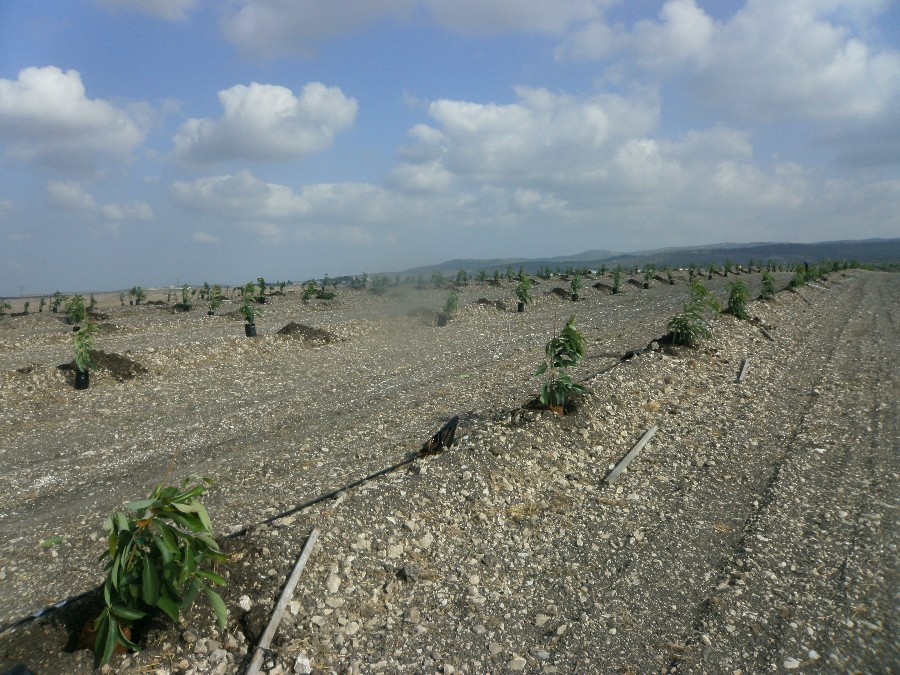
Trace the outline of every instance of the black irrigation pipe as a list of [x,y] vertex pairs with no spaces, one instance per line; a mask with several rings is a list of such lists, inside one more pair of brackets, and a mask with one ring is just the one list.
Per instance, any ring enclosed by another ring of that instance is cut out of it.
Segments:
[[[404,460],[330,492],[298,505],[284,512],[271,516],[260,522],[242,528],[223,537],[223,541],[247,534],[253,528],[268,524],[335,497],[362,484],[387,474],[411,463],[420,457],[436,454],[444,448],[448,448],[453,444],[459,417],[454,416],[428,441],[418,451],[410,453]],[[66,598],[35,612],[28,616],[0,626],[0,635],[10,630],[31,622],[99,591],[99,587]]]

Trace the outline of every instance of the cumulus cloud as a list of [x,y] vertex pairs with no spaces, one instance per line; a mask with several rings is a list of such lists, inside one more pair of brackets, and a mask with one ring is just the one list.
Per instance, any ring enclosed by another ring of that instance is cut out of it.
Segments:
[[106,221],[115,223],[130,222],[151,222],[153,219],[153,212],[151,207],[145,202],[138,201],[125,204],[109,203],[101,207],[101,214]]
[[51,181],[47,186],[48,197],[50,205],[61,210],[88,211],[92,211],[96,208],[96,203],[92,195],[87,192],[76,181]]
[[407,215],[397,200],[382,188],[365,183],[322,183],[303,186],[296,190],[282,184],[266,182],[246,170],[238,173],[204,177],[188,182],[176,182],[170,188],[170,195],[174,203],[185,211],[213,216],[217,219],[230,221],[269,237],[279,237],[287,233],[311,232],[314,228],[318,233],[331,232],[331,236],[346,236],[352,226],[381,226],[397,222]]
[[745,121],[797,119],[824,122],[881,119],[896,108],[900,91],[900,51],[876,47],[866,41],[867,28],[887,6],[883,1],[815,0],[750,0],[727,21],[716,21],[693,0],[668,0],[662,7],[656,20],[640,20],[631,28],[614,33],[603,21],[593,22],[567,36],[557,51],[558,58],[580,60],[606,60],[616,51],[632,57],[639,66],[651,75],[683,77],[688,87],[701,100]]
[[198,0],[97,0],[100,4],[113,9],[125,9],[135,11],[167,20],[182,21],[188,18],[189,14],[198,6]]
[[610,3],[591,0],[568,0],[564,2],[547,2],[543,0],[455,0],[451,2],[444,0],[428,0],[427,5],[439,25],[464,33],[492,33],[510,31],[522,31],[560,34],[575,23],[596,19],[600,16],[600,6]]
[[182,160],[200,163],[235,159],[262,160],[297,158],[328,148],[335,135],[353,124],[358,106],[356,100],[345,96],[340,89],[313,82],[305,85],[297,95],[285,87],[268,84],[237,85],[218,93],[224,115],[218,119],[192,118],[183,124],[174,138],[175,155]]
[[436,125],[418,125],[410,131],[411,143],[401,151],[402,163],[393,171],[397,184],[414,192],[421,187],[447,187],[453,176],[471,182],[487,182],[505,186],[529,187],[532,183],[563,186],[593,180],[605,170],[603,159],[611,157],[621,139],[644,136],[658,124],[658,104],[654,96],[627,98],[611,93],[582,98],[519,86],[517,102],[505,105],[441,99],[430,104],[428,113]]
[[282,0],[235,0],[222,19],[222,31],[243,52],[266,57],[273,57],[293,53],[311,53],[323,40],[339,35],[357,32],[379,21],[402,22],[417,13],[437,25],[465,34],[495,34],[508,31],[522,31],[553,34],[560,34],[573,24],[598,18],[604,7],[614,4],[615,0],[569,0],[554,2],[543,0],[384,0],[377,2],[336,3],[328,0],[307,0],[293,3]]
[[93,168],[102,160],[124,161],[145,138],[146,126],[139,115],[100,99],[89,99],[79,73],[74,70],[63,71],[55,66],[30,67],[20,71],[16,80],[0,79],[0,140],[5,144],[7,156],[17,160],[36,161],[70,173]]

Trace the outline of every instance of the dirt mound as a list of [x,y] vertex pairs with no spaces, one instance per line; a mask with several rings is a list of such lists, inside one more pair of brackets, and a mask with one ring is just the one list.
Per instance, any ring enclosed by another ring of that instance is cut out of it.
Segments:
[[571,292],[567,290],[560,287],[554,287],[550,293],[564,299],[569,300],[571,297]]
[[340,340],[337,336],[327,331],[294,322],[291,322],[278,331],[278,335],[280,335],[307,342],[318,344],[326,344]]
[[[101,350],[90,350],[90,357],[93,364],[93,369],[107,371],[116,381],[124,382],[149,372],[146,368],[138,363],[124,356],[114,353],[108,353]],[[58,366],[61,371],[75,371],[75,360]]]

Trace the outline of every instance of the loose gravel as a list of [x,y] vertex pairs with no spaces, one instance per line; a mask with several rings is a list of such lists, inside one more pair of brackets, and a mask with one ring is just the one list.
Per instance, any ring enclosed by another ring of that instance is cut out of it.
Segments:
[[[701,672],[888,672],[899,661],[898,616],[897,275],[852,271],[751,306],[751,323],[723,315],[714,322],[714,337],[697,349],[651,348],[624,362],[620,356],[651,344],[687,297],[686,280],[610,295],[588,283],[575,304],[551,292],[559,280],[534,286],[538,300],[522,314],[497,307],[496,300],[514,309],[512,286],[460,288],[460,310],[446,328],[433,323],[447,292],[400,287],[383,296],[342,289],[334,301],[301,304],[298,291],[270,298],[258,322],[260,338],[246,339],[238,319],[195,311],[173,314],[171,307],[100,307],[109,316],[97,346],[147,369],[121,381],[101,369],[87,391],[75,391],[59,365],[71,360],[70,329],[50,313],[0,319],[0,455],[6,487],[0,498],[0,622],[8,626],[36,610],[99,584],[104,515],[161,481],[176,449],[175,480],[197,473],[217,480],[206,502],[230,561],[222,570],[230,619],[221,632],[199,602],[176,627],[156,620],[146,627],[142,653],[114,657],[106,672],[234,673],[243,671],[311,529],[322,531],[263,666],[268,673]],[[87,604],[82,600],[0,632],[0,669],[20,661],[40,673],[91,673],[92,654],[71,649]],[[566,417],[525,407],[540,385],[532,375],[549,337],[574,311],[589,348],[574,374],[592,392]],[[227,535],[405,459],[453,415],[460,417],[455,446],[283,518],[226,539]],[[612,486],[602,480],[653,424],[659,432]],[[276,334],[291,322],[316,329]],[[721,298],[726,279],[708,282]],[[758,293],[759,276],[741,276]]]

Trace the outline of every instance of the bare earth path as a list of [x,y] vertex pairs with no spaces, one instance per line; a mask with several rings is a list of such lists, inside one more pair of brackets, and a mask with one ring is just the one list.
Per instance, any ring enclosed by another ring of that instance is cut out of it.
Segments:
[[[57,329],[34,320],[36,337],[26,346],[0,332],[0,362],[7,370],[0,433],[5,488],[0,498],[0,604],[4,623],[98,582],[96,528],[103,515],[163,476],[172,448],[180,445],[178,474],[212,474],[220,483],[210,497],[214,522],[226,533],[401,459],[454,413],[462,416],[457,447],[290,519],[228,542],[235,559],[227,596],[233,622],[220,634],[198,610],[184,627],[149,634],[145,653],[113,664],[118,672],[239,672],[248,649],[246,603],[266,614],[313,524],[324,532],[268,663],[274,672],[308,662],[323,672],[671,672],[888,672],[900,659],[898,616],[898,311],[900,284],[896,275],[854,272],[751,307],[775,341],[750,324],[724,316],[715,323],[715,338],[700,349],[650,353],[620,364],[617,355],[659,336],[685,297],[684,285],[607,296],[591,289],[577,305],[578,323],[591,345],[578,373],[592,391],[576,416],[516,411],[537,388],[531,375],[551,328],[562,323],[574,305],[543,296],[525,315],[475,308],[478,295],[509,300],[509,291],[464,291],[460,316],[444,330],[406,317],[411,305],[441,306],[445,293],[374,304],[350,299],[319,310],[285,302],[266,311],[271,332],[292,319],[331,330],[347,340],[314,349],[272,337],[249,341],[232,337],[239,323],[167,315],[156,324],[132,324],[128,307],[112,320],[123,328],[99,347],[131,355],[152,373],[123,384],[103,380],[87,392],[74,393],[52,366],[67,359]],[[41,672],[88,672],[89,659],[47,647],[63,628],[33,623],[0,635],[0,668],[16,660],[45,664]],[[652,423],[660,430],[633,466],[610,488],[601,479]],[[61,547],[41,548],[40,539],[65,534]],[[747,377],[735,383],[743,359],[749,359]],[[31,375],[12,370],[36,363]]]

